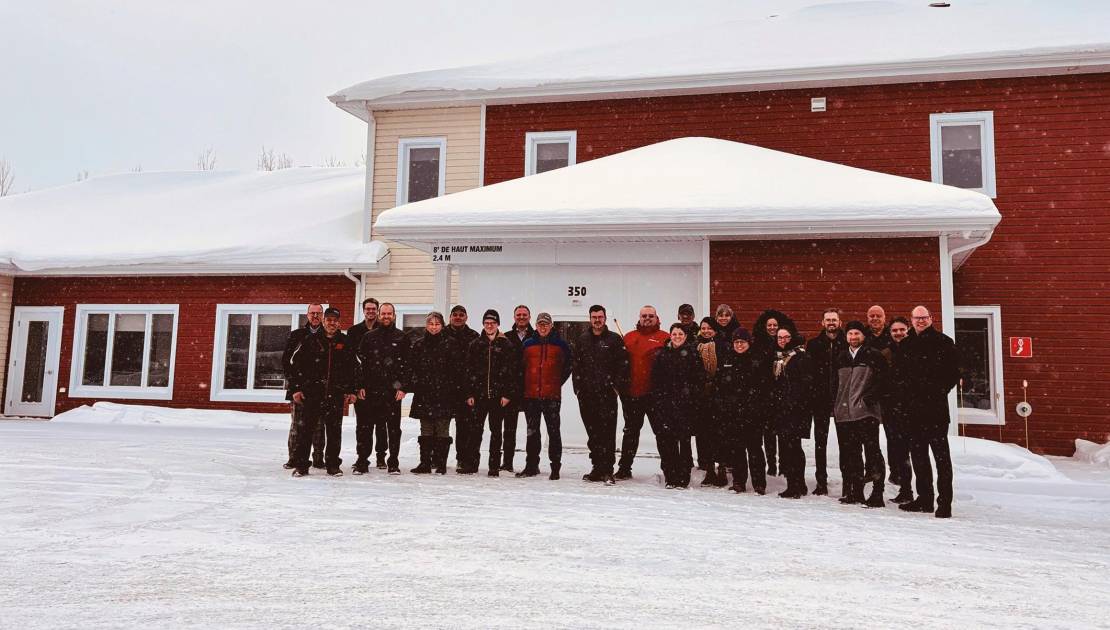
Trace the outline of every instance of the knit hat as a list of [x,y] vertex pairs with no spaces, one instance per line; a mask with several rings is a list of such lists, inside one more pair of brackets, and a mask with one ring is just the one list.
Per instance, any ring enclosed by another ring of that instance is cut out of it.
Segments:
[[859,330],[862,334],[867,335],[867,329],[861,321],[857,320],[849,321],[845,328],[845,333],[846,333],[854,329]]
[[495,323],[500,324],[500,320],[499,313],[493,309],[489,309],[485,311],[482,319],[483,323],[487,320],[493,320]]
[[328,307],[324,312],[324,317],[334,317],[338,318],[341,317],[340,310],[334,307]]
[[748,330],[743,327],[739,327],[734,330],[732,337],[733,342],[740,340],[751,343],[752,339],[752,335]]
[[693,306],[689,304],[682,304],[678,309],[678,315],[687,315],[694,316],[695,312]]
[[538,324],[544,323],[549,324],[553,324],[553,320],[551,315],[546,312],[542,312],[537,315],[536,322]]
[[467,311],[466,308],[460,304],[457,304],[459,305],[455,305],[451,310],[450,313],[455,314],[453,313],[460,312],[466,315]]

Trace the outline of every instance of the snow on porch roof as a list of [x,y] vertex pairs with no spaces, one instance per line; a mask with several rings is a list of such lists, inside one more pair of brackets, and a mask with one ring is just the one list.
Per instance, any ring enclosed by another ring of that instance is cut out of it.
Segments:
[[357,168],[293,168],[267,172],[204,171],[134,173],[97,177],[60,187],[0,198],[0,272],[83,275],[103,273],[138,274],[245,272],[250,273],[277,273],[374,272],[389,249],[381,242],[362,243],[365,170]]
[[463,238],[502,241],[701,238],[816,238],[838,236],[931,236],[954,233],[966,238],[989,235],[1001,217],[990,198],[977,192],[860,169],[721,139],[691,137],[671,140],[536,175],[400,206],[382,213],[375,224],[375,235],[420,246],[437,240]]
[[928,0],[880,0],[819,3],[789,13],[700,25],[672,33],[486,64],[424,71],[377,78],[347,87],[329,97],[336,105],[365,120],[369,108],[420,107],[469,102],[525,102],[746,89],[978,77],[1104,71],[1110,64],[1110,3],[1100,0],[1049,2],[1042,0],[953,0],[948,7],[932,8]]

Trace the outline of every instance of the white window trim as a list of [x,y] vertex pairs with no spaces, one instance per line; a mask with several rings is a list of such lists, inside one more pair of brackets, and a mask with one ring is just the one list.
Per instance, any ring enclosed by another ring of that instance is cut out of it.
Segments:
[[447,152],[447,137],[416,137],[414,138],[401,138],[398,142],[398,152],[396,194],[396,205],[399,206],[408,203],[408,167],[410,150],[414,148],[438,148],[440,153],[437,196],[443,196],[445,192]]
[[992,389],[995,394],[992,411],[958,407],[959,422],[965,424],[1004,425],[1006,413],[1004,387],[1001,306],[962,306],[956,305],[954,309],[954,318],[983,318],[988,320],[988,336]]
[[251,336],[248,357],[248,371],[247,380],[248,386],[252,385],[254,376],[257,327],[257,316],[261,314],[290,314],[291,331],[299,327],[299,317],[307,311],[308,304],[217,304],[210,388],[210,401],[221,402],[279,403],[285,402],[286,390],[223,389],[227,336],[227,319],[230,314],[252,315]]
[[577,133],[574,129],[569,131],[539,132],[527,132],[525,144],[525,176],[530,176],[536,174],[536,160],[538,155],[537,148],[540,144],[568,143],[568,166],[576,164],[576,141]]
[[[77,304],[75,317],[69,394],[69,398],[97,398],[151,400],[173,400],[173,393],[179,318],[179,304]],[[99,386],[82,385],[81,381],[86,343],[88,314],[109,313],[108,336],[105,363],[105,373],[110,374],[113,348],[115,316],[119,314],[140,313],[147,314],[143,362],[143,379],[147,378],[149,359],[149,347],[152,319],[149,315],[160,314],[173,314],[173,327],[167,387]]]
[[976,124],[981,127],[983,182],[983,188],[968,189],[983,193],[992,198],[996,198],[996,174],[993,111],[980,111],[978,112],[943,113],[930,114],[931,177],[934,183],[943,183],[942,162],[941,131],[942,126]]

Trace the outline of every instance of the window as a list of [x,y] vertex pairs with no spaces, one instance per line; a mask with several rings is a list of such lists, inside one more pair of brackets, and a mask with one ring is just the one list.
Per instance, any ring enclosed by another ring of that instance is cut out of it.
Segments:
[[398,156],[396,204],[401,205],[444,195],[445,189],[446,138],[408,138],[399,140]]
[[168,400],[172,398],[172,390],[178,309],[178,305],[77,305],[70,397],[97,397]]
[[955,340],[960,356],[961,383],[957,391],[957,403],[959,411],[959,422],[969,424],[1005,424],[1005,410],[1003,400],[1002,349],[1000,306],[955,306]]
[[937,114],[930,115],[932,181],[961,188],[976,190],[992,197],[996,197],[993,120],[993,112],[980,112]]
[[221,304],[216,307],[216,326],[213,356],[212,383],[210,399],[214,401],[257,402],[282,402],[285,397],[285,381],[282,360],[287,340],[291,331],[306,324],[307,304],[277,305],[259,305],[255,304],[237,305]]
[[576,131],[562,131],[560,132],[530,132],[526,134],[526,153],[525,175],[532,175],[576,164]]

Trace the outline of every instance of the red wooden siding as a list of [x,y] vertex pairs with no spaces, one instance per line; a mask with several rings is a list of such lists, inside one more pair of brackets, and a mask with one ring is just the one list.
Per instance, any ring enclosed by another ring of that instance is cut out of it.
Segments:
[[[956,304],[1002,306],[1003,336],[1033,336],[1035,352],[1033,359],[1004,359],[1007,422],[1002,439],[1024,443],[1024,426],[1011,408],[1020,399],[1022,379],[1028,379],[1035,412],[1030,421],[1032,449],[1070,455],[1075,437],[1104,442],[1110,439],[1110,306],[1107,272],[1110,268],[1110,74],[850,87],[487,107],[485,180],[487,184],[523,176],[525,132],[576,130],[578,162],[677,137],[707,136],[740,141],[867,169],[926,180],[930,178],[929,113],[990,110],[994,113],[998,207],[1004,219],[989,244],[977,250],[956,276]],[[810,97],[826,96],[828,112],[810,113]],[[997,427],[968,427],[969,434],[997,438]]]
[[179,304],[179,315],[172,401],[72,398],[66,394],[58,393],[56,408],[57,413],[99,400],[178,407],[232,409],[261,412],[281,412],[288,408],[283,404],[213,402],[209,400],[216,311],[217,304],[296,304],[314,302],[328,303],[341,309],[344,329],[351,324],[355,292],[353,283],[342,276],[260,276],[220,277],[131,277],[41,278],[21,277],[16,279],[13,304],[19,306],[61,306],[65,308],[58,385],[68,389],[72,362],[73,336],[77,304]]

